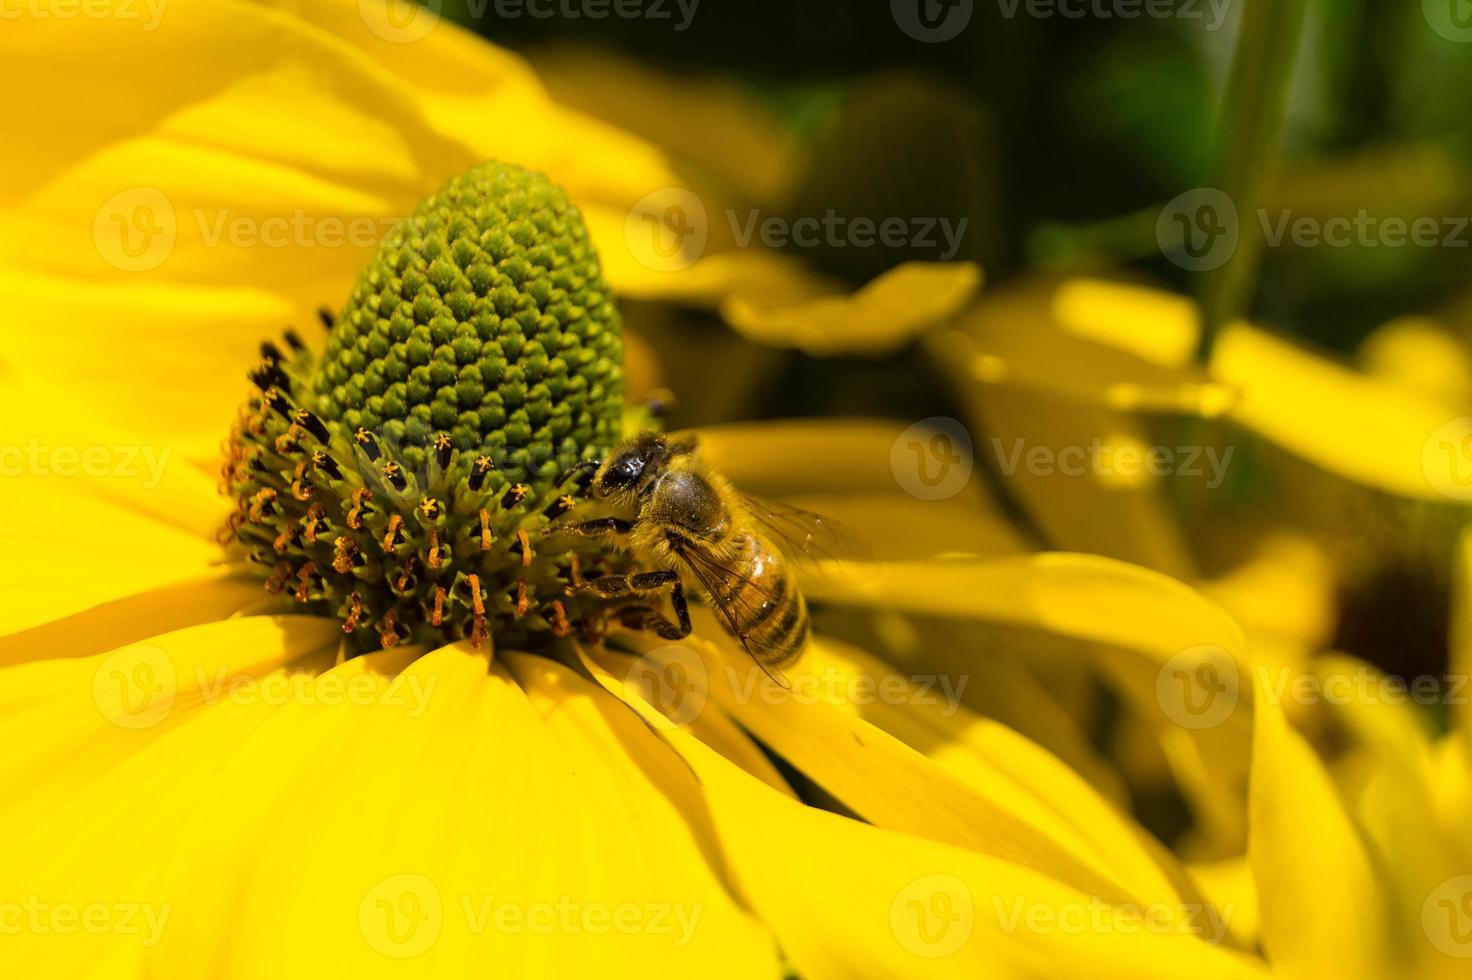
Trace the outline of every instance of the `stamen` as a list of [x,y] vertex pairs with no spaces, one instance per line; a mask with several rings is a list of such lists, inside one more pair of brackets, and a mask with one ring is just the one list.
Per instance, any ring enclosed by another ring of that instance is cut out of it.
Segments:
[[314,436],[319,442],[326,443],[330,441],[330,435],[324,423],[313,413],[303,407],[297,411],[294,417],[295,422]]
[[484,552],[491,549],[494,539],[490,526],[490,516],[487,508],[480,508],[479,513],[479,522],[480,526],[479,539],[480,550]]
[[500,500],[500,504],[503,509],[509,510],[514,508],[530,494],[530,487],[523,483],[517,483],[508,488]]
[[359,427],[353,435],[357,445],[361,446],[371,462],[377,462],[382,455],[375,436],[365,428]]
[[402,527],[404,522],[401,515],[395,513],[389,520],[387,532],[383,540],[382,547],[385,552],[393,552],[403,541]]
[[299,585],[295,595],[297,601],[305,603],[310,599],[310,577],[316,573],[316,566],[314,562],[309,561],[302,568],[298,574]]
[[363,611],[362,598],[360,592],[354,591],[349,595],[349,603],[350,607],[348,615],[344,618],[343,633],[352,634],[358,627]]
[[342,472],[337,463],[326,451],[318,449],[314,452],[312,458],[313,464],[331,479],[338,482],[342,479]]
[[565,637],[571,632],[571,627],[566,615],[565,607],[560,600],[554,600],[550,605],[551,614],[549,618],[549,626],[554,636]]
[[525,567],[531,567],[534,555],[528,533],[523,529],[519,529],[516,534],[520,548],[521,564]]
[[407,480],[399,464],[395,462],[386,462],[381,469],[382,473],[394,490],[402,492],[407,488]]
[[493,468],[493,462],[489,456],[482,455],[477,457],[472,466],[468,480],[468,485],[471,491],[479,492],[482,488],[487,477]]
[[435,462],[442,471],[449,469],[452,455],[453,443],[448,435],[442,433],[435,438]]
[[438,586],[435,591],[433,601],[433,607],[430,618],[431,625],[438,627],[443,624],[444,612],[444,607],[447,596],[447,590],[442,586]]
[[380,640],[384,648],[394,647],[401,639],[395,628],[397,616],[397,610],[391,609],[382,617]]
[[350,574],[355,568],[362,567],[365,562],[354,540],[347,536],[339,536],[335,542],[335,556],[333,562],[334,569],[342,574]]
[[349,528],[353,530],[362,530],[364,526],[363,520],[364,514],[372,510],[370,503],[372,496],[372,491],[365,487],[360,487],[354,491],[351,498],[352,506],[346,518]]

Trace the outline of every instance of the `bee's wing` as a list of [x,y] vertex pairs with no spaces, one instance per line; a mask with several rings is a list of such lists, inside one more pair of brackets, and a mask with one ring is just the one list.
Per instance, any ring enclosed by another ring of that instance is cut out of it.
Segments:
[[851,529],[824,515],[744,491],[738,491],[750,516],[767,532],[785,555],[808,561],[831,560],[852,560],[858,557],[857,537]]
[[[772,648],[750,637],[741,627],[741,623],[750,621],[762,610],[749,595],[755,591],[760,602],[780,602],[781,598],[762,585],[755,583],[739,569],[726,565],[703,549],[689,546],[675,546],[674,552],[684,566],[695,578],[732,635],[767,675],[785,688],[791,686],[773,665]],[[746,588],[731,590],[730,584],[736,581],[744,582]],[[736,593],[734,598],[725,598],[732,590]]]

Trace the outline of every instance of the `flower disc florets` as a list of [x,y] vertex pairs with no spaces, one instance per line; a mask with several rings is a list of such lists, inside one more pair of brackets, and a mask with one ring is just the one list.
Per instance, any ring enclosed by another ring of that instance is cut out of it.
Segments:
[[623,413],[619,316],[580,216],[563,192],[539,174],[490,162],[451,181],[385,238],[339,317],[323,316],[331,330],[320,360],[290,331],[285,349],[268,342],[250,378],[259,390],[244,406],[227,445],[224,488],[238,503],[222,535],[269,571],[266,586],[322,613],[337,615],[360,649],[467,637],[477,644],[492,634],[518,643],[580,627],[596,631],[599,610],[568,592],[592,566],[614,563],[590,542],[560,539],[548,549],[543,530],[574,507],[595,460],[619,438]]

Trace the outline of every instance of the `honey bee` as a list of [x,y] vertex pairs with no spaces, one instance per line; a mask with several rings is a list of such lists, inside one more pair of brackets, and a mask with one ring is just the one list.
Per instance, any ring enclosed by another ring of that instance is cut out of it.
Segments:
[[[836,536],[831,524],[818,515],[741,493],[700,458],[693,441],[673,439],[648,431],[627,441],[599,463],[589,486],[593,498],[630,517],[605,517],[561,525],[558,529],[588,536],[620,536],[624,546],[643,565],[655,570],[591,578],[579,586],[611,600],[636,600],[668,588],[675,619],[672,623],[656,606],[631,604],[620,610],[621,621],[671,640],[683,639],[692,629],[684,590],[689,587],[716,611],[724,628],[769,673],[800,658],[810,629],[807,605],[792,576],[787,556],[810,557],[821,541]],[[773,543],[780,539],[786,553]]]

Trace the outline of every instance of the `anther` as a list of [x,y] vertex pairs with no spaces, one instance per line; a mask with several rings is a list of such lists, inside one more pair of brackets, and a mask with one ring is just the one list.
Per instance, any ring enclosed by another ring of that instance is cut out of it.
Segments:
[[324,423],[313,413],[303,407],[297,411],[294,417],[295,422],[313,435],[319,442],[327,443],[331,437]]
[[382,474],[394,490],[401,492],[407,488],[407,479],[401,467],[397,462],[388,461],[381,468]]
[[447,591],[444,586],[438,586],[434,592],[433,606],[430,617],[431,626],[440,627],[443,623],[444,606],[447,596]]
[[[521,560],[521,564],[525,567],[529,567],[532,565],[534,556],[532,546],[528,534],[525,529],[519,529],[516,534]],[[512,550],[517,550],[516,546]]]
[[487,477],[493,468],[493,462],[489,456],[482,455],[477,457],[472,465],[468,481],[469,489],[474,492],[479,492],[482,488]]
[[272,387],[265,392],[266,404],[289,422],[292,421],[292,403],[280,389]]
[[504,509],[510,510],[522,502],[530,492],[530,488],[525,483],[517,483],[507,489],[500,500],[500,506]]
[[572,509],[577,501],[570,495],[565,494],[558,497],[542,511],[549,520],[558,518]]
[[397,644],[401,638],[396,629],[397,610],[389,609],[382,618],[380,633],[380,640],[384,648],[392,647]]
[[436,437],[434,445],[434,459],[440,470],[444,471],[449,469],[452,455],[453,443],[448,435],[442,433]]
[[274,387],[287,391],[291,390],[290,380],[280,367],[277,361],[264,359],[248,372],[248,379],[265,393]]
[[331,309],[325,306],[321,306],[317,312],[320,320],[324,327],[330,329],[335,323],[335,315]]
[[258,348],[263,359],[275,363],[280,363],[283,359],[283,355],[278,346],[272,341],[268,339],[261,342]]
[[528,583],[525,578],[519,578],[517,582],[517,598],[515,608],[515,615],[518,619],[524,617],[530,608],[530,599]]
[[382,455],[376,439],[372,433],[365,428],[359,426],[354,434],[355,441],[364,451],[370,461],[376,462]]
[[300,352],[305,350],[305,343],[297,333],[291,328],[286,328],[283,332],[283,337],[288,345],[292,348],[293,352]]
[[335,481],[342,479],[342,471],[333,457],[324,450],[319,449],[314,452],[312,458],[313,464],[330,478]]

